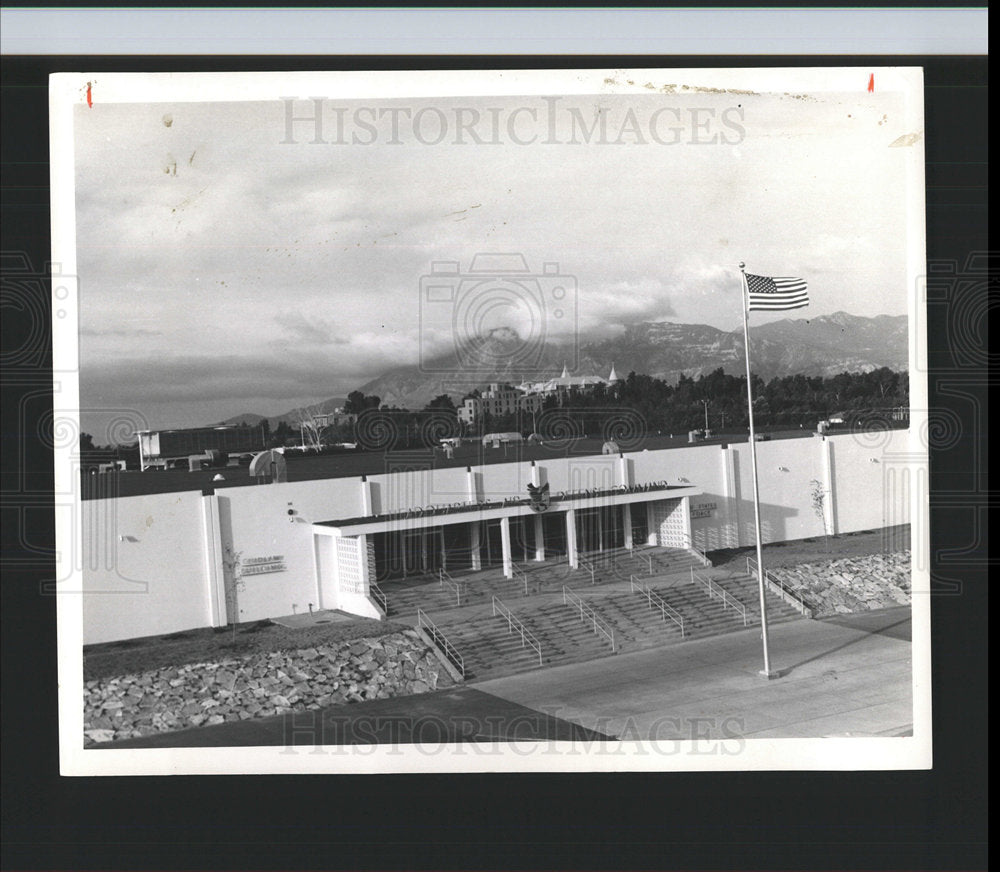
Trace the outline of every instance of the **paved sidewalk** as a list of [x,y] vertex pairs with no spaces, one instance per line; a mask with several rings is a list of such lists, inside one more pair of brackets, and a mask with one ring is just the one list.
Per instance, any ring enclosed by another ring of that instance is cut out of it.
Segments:
[[804,738],[830,736],[907,736],[912,730],[910,608],[904,607],[828,620],[787,622],[770,628],[771,665],[783,675],[771,682],[760,677],[762,651],[758,629],[475,683],[477,689],[607,734],[633,739],[686,740],[714,738]]

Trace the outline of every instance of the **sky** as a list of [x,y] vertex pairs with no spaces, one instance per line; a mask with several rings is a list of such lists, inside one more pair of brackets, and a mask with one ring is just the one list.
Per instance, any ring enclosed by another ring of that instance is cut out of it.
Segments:
[[[758,275],[801,276],[809,282],[810,307],[787,315],[811,318],[843,310],[859,316],[907,313],[905,148],[891,146],[905,136],[899,94],[667,93],[582,96],[320,101],[321,131],[310,118],[315,102],[96,103],[78,107],[74,118],[82,424],[92,432],[127,408],[149,428],[207,425],[244,411],[270,415],[350,391],[395,366],[414,364],[453,349],[457,339],[500,326],[555,341],[605,338],[640,320],[706,323],[729,331],[741,327],[739,262]],[[475,255],[520,255],[528,272],[483,282],[470,269]],[[458,263],[454,274],[432,275],[435,261]],[[752,324],[782,316],[753,313]]]

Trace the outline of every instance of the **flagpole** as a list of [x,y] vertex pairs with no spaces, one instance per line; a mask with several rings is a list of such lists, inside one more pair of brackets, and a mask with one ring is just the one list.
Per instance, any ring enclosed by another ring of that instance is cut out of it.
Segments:
[[742,306],[745,344],[749,424],[749,435],[752,477],[759,596],[761,617],[761,629],[764,669],[758,674],[769,679],[778,677],[778,673],[772,671],[770,667],[767,615],[767,611],[762,550],[760,510],[753,411],[748,320],[749,296],[744,263],[740,261]]

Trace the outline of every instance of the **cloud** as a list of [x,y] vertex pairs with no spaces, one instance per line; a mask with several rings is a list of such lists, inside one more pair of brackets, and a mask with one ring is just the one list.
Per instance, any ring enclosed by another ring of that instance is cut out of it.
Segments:
[[[280,314],[275,317],[275,323],[299,342],[308,345],[347,345],[348,340],[337,336],[332,326],[328,321],[318,318],[308,318],[303,314],[297,311]],[[275,343],[283,343],[283,340],[274,340]]]
[[[738,259],[756,273],[808,275],[817,315],[840,308],[863,314],[906,309],[901,277],[905,205],[899,149],[868,150],[869,135],[829,123],[843,108],[761,97],[746,101],[746,137],[738,153],[732,148],[628,146],[351,147],[284,145],[284,104],[98,104],[77,114],[77,222],[83,234],[79,248],[82,388],[109,403],[171,403],[192,408],[250,398],[326,397],[343,393],[391,369],[454,350],[453,308],[429,312],[420,285],[435,260],[458,261],[465,274],[476,252],[521,252],[536,277],[551,263],[575,281],[575,295],[557,315],[554,300],[544,299],[539,313],[517,305],[484,307],[478,328],[513,327],[524,337],[540,326],[551,340],[605,338],[629,323],[670,319],[732,329],[740,320]],[[167,154],[177,157],[176,175],[162,172]],[[891,300],[885,288],[902,288]]]

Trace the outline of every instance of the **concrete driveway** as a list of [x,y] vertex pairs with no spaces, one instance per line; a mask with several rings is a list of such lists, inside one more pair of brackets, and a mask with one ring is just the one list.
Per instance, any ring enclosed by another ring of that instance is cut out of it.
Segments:
[[606,735],[639,740],[686,740],[748,738],[808,738],[830,736],[898,736],[912,734],[910,609],[905,607],[817,621],[800,620],[770,628],[771,666],[783,675],[769,682],[757,674],[763,665],[759,629],[661,648],[475,683],[475,688]]

